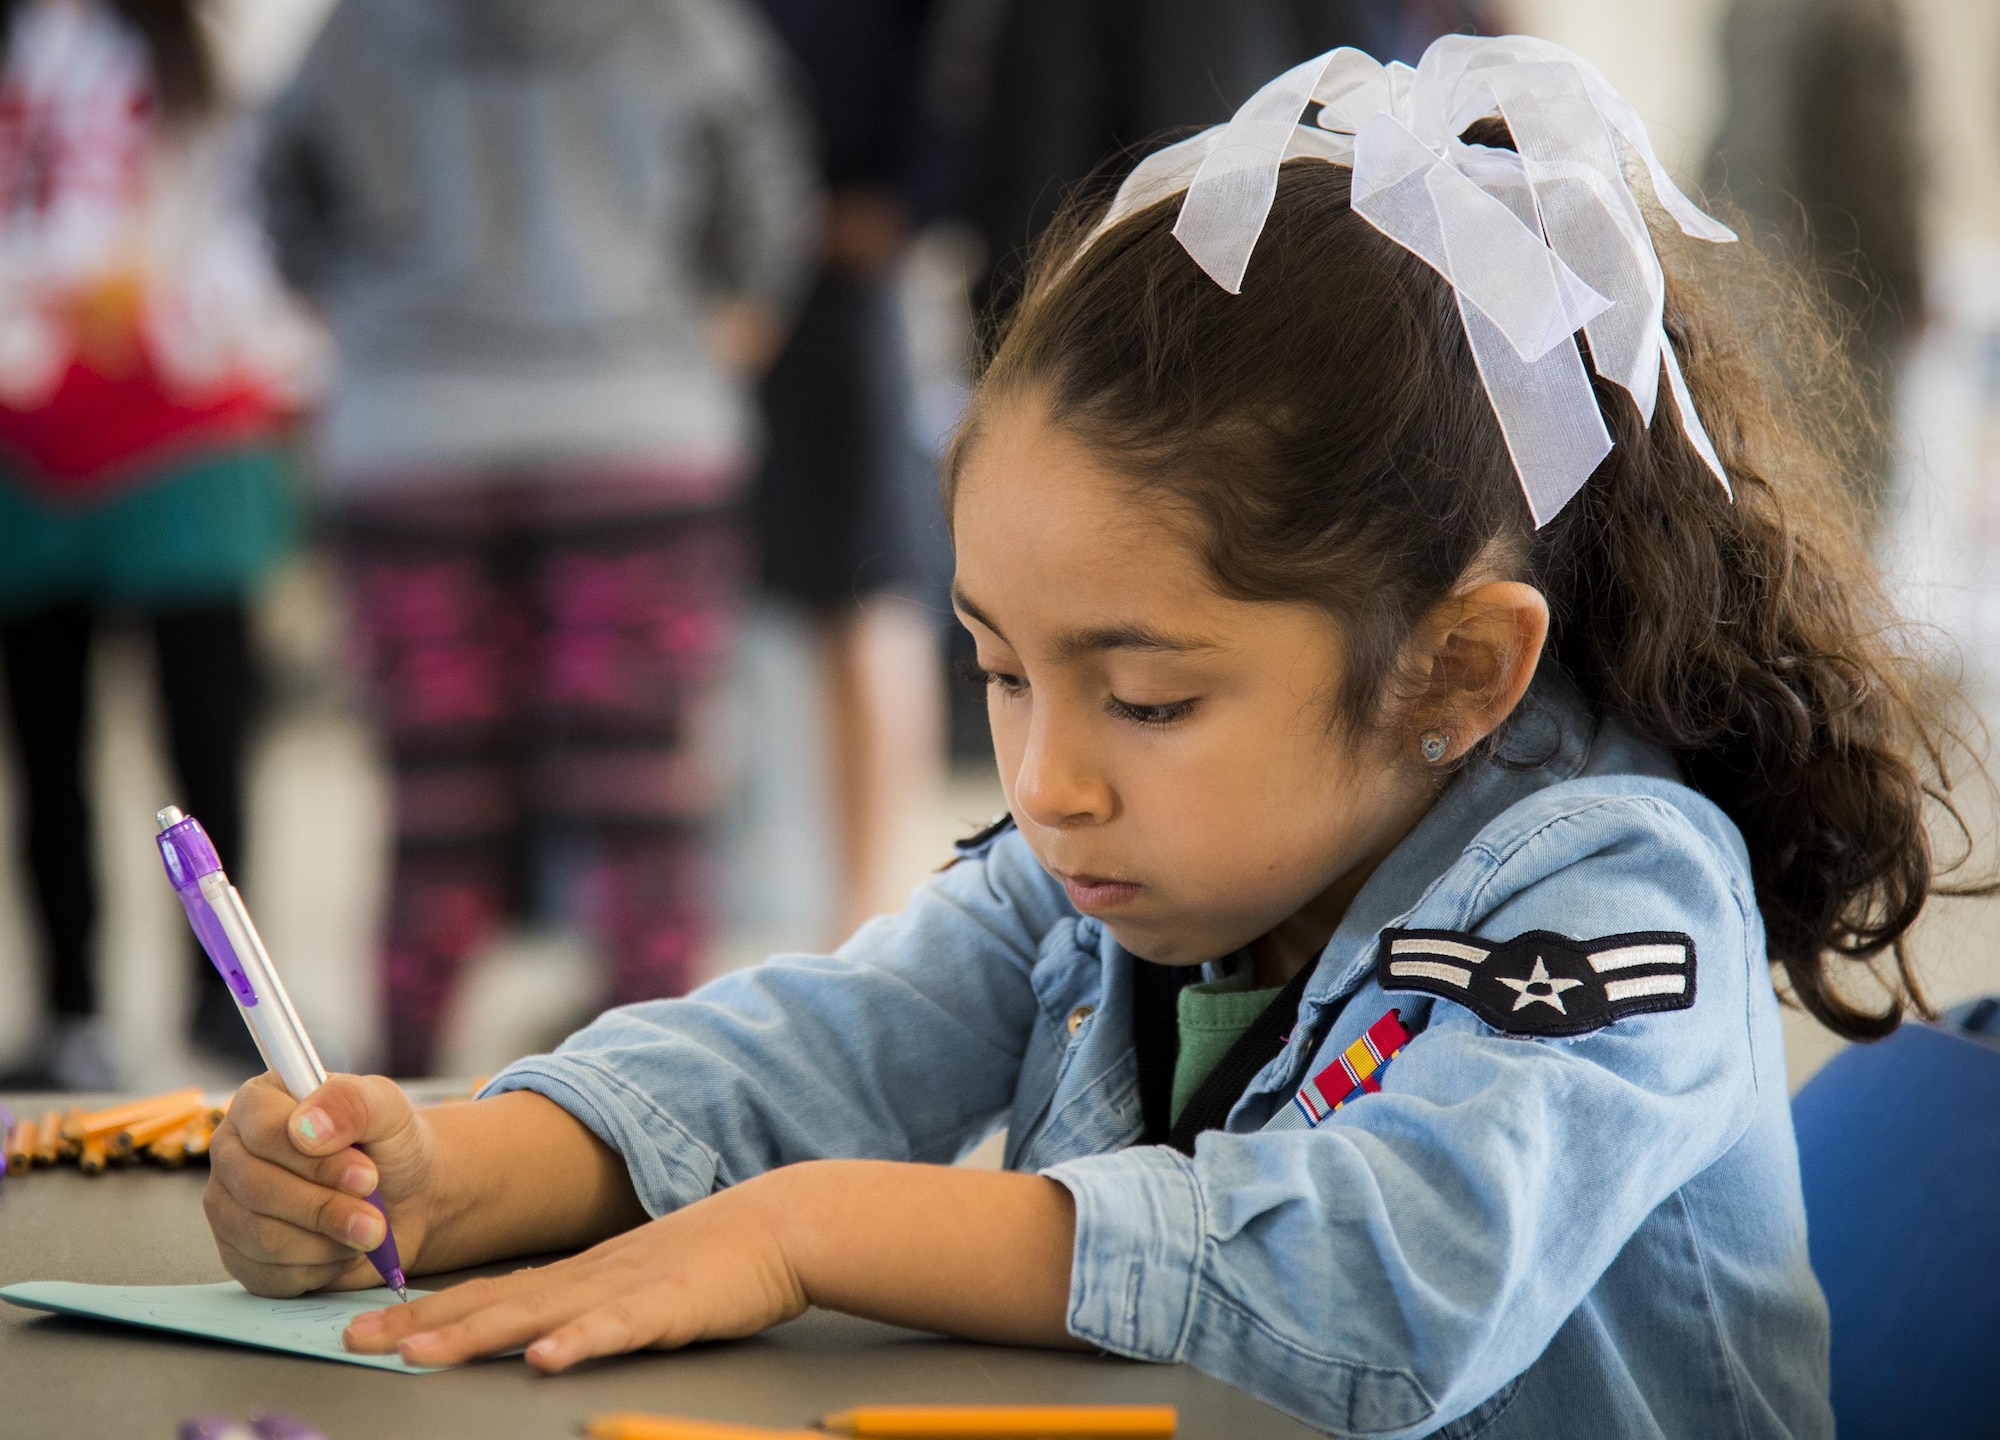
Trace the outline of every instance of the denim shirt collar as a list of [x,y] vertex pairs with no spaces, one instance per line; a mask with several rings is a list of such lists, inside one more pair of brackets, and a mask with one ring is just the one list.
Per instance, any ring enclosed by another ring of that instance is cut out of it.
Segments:
[[1496,742],[1452,779],[1445,791],[1362,886],[1321,953],[1317,971],[1301,1000],[1300,1021],[1308,1027],[1323,1007],[1352,991],[1375,961],[1374,940],[1378,933],[1412,911],[1485,827],[1507,809],[1542,788],[1576,777],[1586,767],[1601,724],[1573,683],[1553,667],[1544,668]]

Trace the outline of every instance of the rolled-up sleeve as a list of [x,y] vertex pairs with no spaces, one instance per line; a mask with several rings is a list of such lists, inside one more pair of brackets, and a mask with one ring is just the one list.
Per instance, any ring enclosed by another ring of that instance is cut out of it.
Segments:
[[1166,1147],[1148,1146],[1121,1153],[1115,1166],[1075,1160],[1046,1172],[1068,1187],[1076,1203],[1076,1234],[1069,1319],[1071,1333],[1119,1353],[1158,1362],[1181,1357],[1198,1295],[1203,1247],[1210,1232],[1203,1189],[1190,1159]]
[[[1748,1126],[1756,1103],[1748,1010],[1752,984],[1764,984],[1762,940],[1735,858],[1670,805],[1630,795],[1561,812],[1500,851],[1468,851],[1458,914],[1419,916],[1410,923],[1471,930],[1493,940],[1541,929],[1584,938],[1636,930],[1686,931],[1696,941],[1698,996],[1691,1009],[1635,1016],[1567,1041],[1503,1034],[1452,1001],[1435,1001],[1427,1025],[1380,1075],[1382,1090],[1349,1104],[1315,1128],[1203,1135],[1192,1160],[1154,1146],[1069,1161],[1048,1171],[1075,1196],[1077,1219],[1069,1313],[1071,1332],[1118,1354],[1190,1362],[1334,1434],[1421,1435],[1471,1410],[1531,1364],[1654,1209],[1727,1150]],[[1428,998],[1384,994],[1369,984],[1352,1001],[1382,1008]]]
[[874,920],[832,956],[783,956],[715,980],[684,999],[639,1003],[610,1011],[547,1055],[530,1057],[503,1070],[481,1094],[535,1090],[572,1113],[624,1158],[648,1213],[661,1214],[775,1166],[814,1158],[848,1157],[947,1162],[992,1129],[1009,1107],[1037,1010],[1030,974],[1044,939],[1063,918],[1067,906],[1017,836],[1008,836],[981,858],[961,862],[920,890],[903,913]]

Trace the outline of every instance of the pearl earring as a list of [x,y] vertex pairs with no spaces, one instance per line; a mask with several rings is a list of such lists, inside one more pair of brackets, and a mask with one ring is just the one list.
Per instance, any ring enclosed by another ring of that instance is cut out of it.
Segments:
[[1450,747],[1450,736],[1444,731],[1431,731],[1423,734],[1420,738],[1420,749],[1425,760],[1433,764],[1440,763],[1445,757]]

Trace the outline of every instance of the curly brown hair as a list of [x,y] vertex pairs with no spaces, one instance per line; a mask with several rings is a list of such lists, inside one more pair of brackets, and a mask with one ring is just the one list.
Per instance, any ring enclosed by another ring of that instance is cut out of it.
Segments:
[[[1845,477],[1859,454],[1860,394],[1812,306],[1756,256],[1682,241],[1655,225],[1669,277],[1665,325],[1734,490],[1733,501],[1698,457],[1664,397],[1650,427],[1622,387],[1593,381],[1615,449],[1557,519],[1536,531],[1468,347],[1452,290],[1434,271],[1350,210],[1348,168],[1306,158],[1287,163],[1239,296],[1218,288],[1170,236],[1178,201],[1162,201],[1084,243],[1102,206],[1076,202],[1043,239],[945,466],[946,510],[964,456],[997,402],[1032,393],[1051,423],[1084,442],[1155,501],[1182,511],[1222,592],[1246,600],[1310,601],[1336,615],[1351,643],[1336,718],[1351,725],[1376,723],[1411,631],[1475,571],[1530,582],[1547,596],[1553,623],[1542,663],[1562,667],[1598,705],[1677,756],[1688,781],[1726,811],[1743,834],[1773,960],[1798,1004],[1845,1038],[1878,1038],[1927,1005],[1911,965],[1907,932],[1937,884],[1926,809],[1936,800],[1956,823],[1945,757],[1964,751],[1949,719],[1949,690],[1906,650],[1861,539]],[[1871,970],[1887,993],[1879,1007],[1858,1002],[1842,976]],[[1509,144],[1497,121],[1466,138]]]

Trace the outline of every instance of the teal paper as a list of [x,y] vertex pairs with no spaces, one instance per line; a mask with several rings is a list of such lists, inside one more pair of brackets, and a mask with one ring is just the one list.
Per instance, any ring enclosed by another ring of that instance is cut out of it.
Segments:
[[409,1374],[429,1373],[438,1368],[407,1364],[396,1355],[356,1354],[344,1348],[341,1334],[353,1316],[397,1302],[394,1291],[384,1288],[276,1299],[253,1296],[236,1282],[196,1285],[120,1286],[49,1281],[14,1284],[0,1289],[0,1298],[19,1306],[161,1330]]

